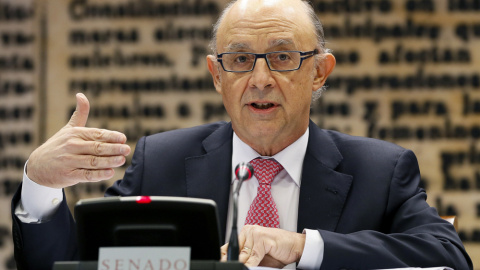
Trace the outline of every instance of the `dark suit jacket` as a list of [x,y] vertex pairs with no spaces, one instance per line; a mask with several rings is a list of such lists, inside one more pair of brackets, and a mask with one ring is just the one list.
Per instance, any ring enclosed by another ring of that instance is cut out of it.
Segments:
[[[350,136],[336,132],[323,130],[311,122],[309,138],[301,180],[297,231],[301,232],[304,228],[318,229],[325,243],[324,257],[321,269],[371,269],[416,266],[420,267],[435,266],[449,266],[455,269],[472,269],[472,264],[453,226],[439,217],[435,210],[426,203],[426,193],[418,187],[420,176],[417,161],[413,153],[393,144],[377,140]],[[223,238],[225,234],[231,175],[232,136],[233,131],[230,123],[220,122],[197,127],[172,131],[145,137],[139,140],[132,161],[123,178],[107,190],[106,195],[132,196],[136,195],[181,196],[213,199],[217,204]],[[13,228],[15,255],[19,269],[49,269],[53,261],[74,259],[76,255],[75,224],[64,202],[53,219],[43,224],[23,224],[14,216]],[[18,202],[20,196],[18,191],[13,200],[12,207]]]

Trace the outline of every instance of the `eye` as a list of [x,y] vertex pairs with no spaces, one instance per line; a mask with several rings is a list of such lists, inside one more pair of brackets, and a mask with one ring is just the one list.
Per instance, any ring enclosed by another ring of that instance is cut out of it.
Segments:
[[286,61],[290,59],[290,56],[288,54],[284,53],[280,54],[278,54],[277,59],[281,61]]
[[238,55],[234,58],[234,62],[237,63],[243,63],[247,62],[248,59],[246,55]]

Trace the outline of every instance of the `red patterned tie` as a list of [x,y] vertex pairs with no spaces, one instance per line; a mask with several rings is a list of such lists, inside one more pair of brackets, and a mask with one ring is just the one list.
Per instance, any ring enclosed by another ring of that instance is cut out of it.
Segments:
[[258,225],[266,227],[270,227],[279,228],[279,217],[277,209],[271,193],[271,184],[275,176],[283,169],[282,165],[273,159],[255,159],[250,162],[254,168],[254,176],[258,179],[259,185],[257,192],[257,195],[251,205],[246,218],[245,225]]

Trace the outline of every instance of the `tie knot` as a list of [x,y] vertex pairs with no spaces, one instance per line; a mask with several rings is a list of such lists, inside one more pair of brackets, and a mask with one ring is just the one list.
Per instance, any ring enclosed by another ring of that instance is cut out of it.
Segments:
[[258,180],[260,185],[270,185],[272,182],[274,178],[279,172],[283,170],[283,166],[275,160],[273,159],[255,159],[250,162],[254,168],[254,174],[255,176]]

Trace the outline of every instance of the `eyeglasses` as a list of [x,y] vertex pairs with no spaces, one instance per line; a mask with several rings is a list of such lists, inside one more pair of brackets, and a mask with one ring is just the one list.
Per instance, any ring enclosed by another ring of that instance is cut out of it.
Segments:
[[261,54],[242,52],[230,52],[219,54],[217,56],[217,61],[221,63],[223,69],[228,72],[249,72],[254,69],[257,59],[261,58],[265,59],[268,66],[271,71],[277,71],[281,72],[298,70],[301,67],[303,60],[307,59],[319,53],[317,49],[305,52],[299,51],[278,51]]

